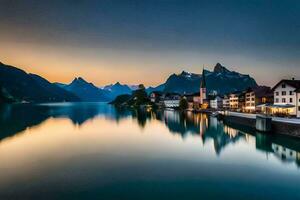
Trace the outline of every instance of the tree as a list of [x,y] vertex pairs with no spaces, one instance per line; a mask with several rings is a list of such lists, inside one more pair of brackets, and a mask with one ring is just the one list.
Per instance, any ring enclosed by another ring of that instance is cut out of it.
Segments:
[[145,88],[141,83],[139,86],[139,89],[138,89],[133,92],[133,96],[134,104],[137,105],[142,105],[148,103],[149,101],[147,94],[145,90]]
[[179,103],[179,109],[182,110],[186,110],[188,107],[188,100],[187,102],[186,98],[181,98],[180,102]]

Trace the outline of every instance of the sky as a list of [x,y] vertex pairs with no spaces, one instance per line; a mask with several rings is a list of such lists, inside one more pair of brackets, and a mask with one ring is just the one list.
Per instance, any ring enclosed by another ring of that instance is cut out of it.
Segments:
[[164,82],[170,74],[179,73],[183,70],[201,74],[203,65],[211,71],[218,61],[232,70],[251,75],[260,84],[272,86],[282,78],[300,78],[300,0],[206,0],[116,0],[42,0],[1,0],[0,7],[0,62],[16,66],[28,72],[39,74],[52,82],[58,82],[69,83],[76,77],[80,76],[100,87],[117,81],[128,84],[136,84],[143,83],[147,86],[154,86]]

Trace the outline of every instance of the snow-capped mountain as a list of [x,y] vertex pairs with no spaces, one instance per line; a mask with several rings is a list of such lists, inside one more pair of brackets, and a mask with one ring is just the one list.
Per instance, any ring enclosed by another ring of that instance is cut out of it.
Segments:
[[[220,94],[224,94],[235,91],[239,91],[244,90],[250,87],[257,86],[256,81],[251,77],[249,75],[241,74],[237,72],[228,70],[227,68],[223,66],[219,63],[217,63],[213,71],[204,70],[205,74],[207,88],[208,92],[212,91],[216,91]],[[179,74],[173,74],[169,77],[165,83],[158,86],[154,88],[149,88],[148,91],[157,91],[170,92],[174,92],[182,94],[187,93],[186,94],[199,92],[200,83],[203,75],[184,71]]]
[[113,99],[117,96],[123,94],[131,94],[133,90],[127,85],[125,84],[123,85],[118,82],[117,83],[108,85],[103,87],[103,90],[108,92],[109,96]]

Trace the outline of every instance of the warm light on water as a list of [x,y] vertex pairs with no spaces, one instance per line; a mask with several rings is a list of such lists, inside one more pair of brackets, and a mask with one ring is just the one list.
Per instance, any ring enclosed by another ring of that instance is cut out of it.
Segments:
[[1,108],[0,119],[0,199],[159,199],[169,198],[176,199],[221,199],[267,199],[300,198],[300,175],[300,141],[280,136],[271,136],[239,130],[226,125],[214,118],[204,115],[189,113],[183,115],[174,111],[158,111],[152,112],[117,110],[105,104],[92,103],[78,104],[19,105]]

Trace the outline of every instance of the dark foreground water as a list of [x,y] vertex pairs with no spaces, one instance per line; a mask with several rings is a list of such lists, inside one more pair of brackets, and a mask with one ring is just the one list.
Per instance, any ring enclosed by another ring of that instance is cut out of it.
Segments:
[[242,127],[236,129],[206,115],[188,113],[184,115],[174,111],[143,111],[117,110],[105,104],[93,103],[85,103],[67,104],[24,105],[2,106],[0,112],[0,199],[183,199],[300,199],[300,141],[286,137],[266,135],[248,131]]

